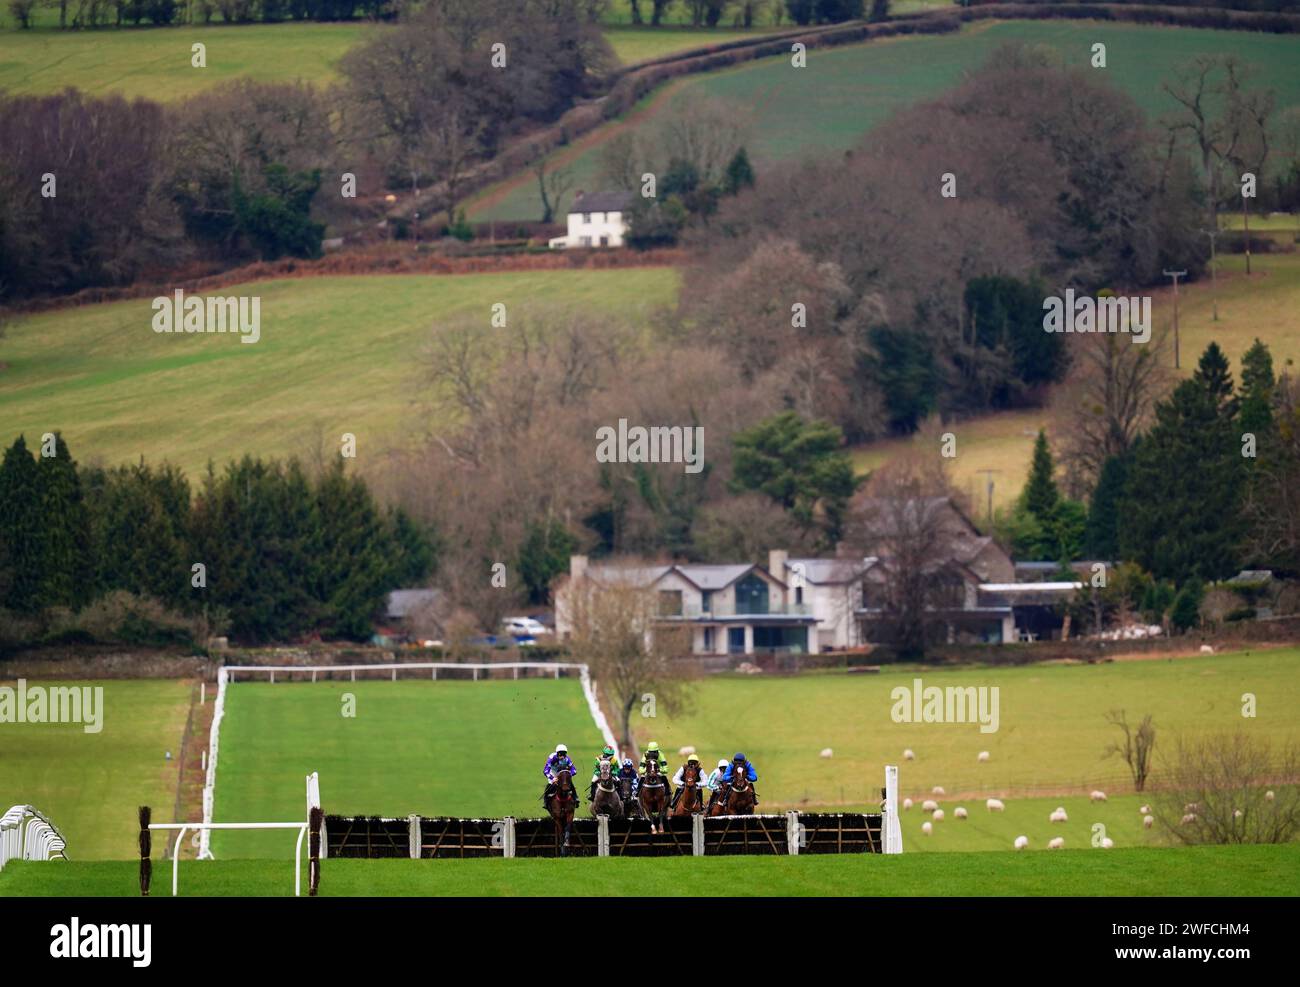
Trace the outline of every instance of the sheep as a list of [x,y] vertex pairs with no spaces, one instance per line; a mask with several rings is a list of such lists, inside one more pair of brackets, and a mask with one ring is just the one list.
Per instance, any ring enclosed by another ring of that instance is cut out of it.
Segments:
[[944,810],[940,809],[935,809],[932,814],[932,817],[935,822],[940,822],[944,820],[945,816]]
[[1265,800],[1271,802],[1275,800],[1275,794],[1273,790],[1268,790],[1265,794]]
[[1064,837],[1055,837],[1048,842],[1048,849],[1060,849],[1064,848],[1065,842]]
[[823,749],[820,753],[819,757],[828,759],[833,757],[833,749],[828,747],[828,748]]
[[1145,815],[1149,814],[1151,812],[1150,805],[1144,804],[1138,810],[1140,814]]
[[1103,837],[1100,843],[1100,848],[1106,849],[1110,849],[1114,847],[1114,843],[1112,839],[1108,837]]
[[1090,793],[1090,801],[1095,802],[1105,802],[1108,800],[1105,792],[1099,790],[1095,790]]
[[969,816],[966,808],[958,806],[954,811],[955,819],[964,820]]
[[1214,654],[1214,648],[1210,645],[1201,645],[1199,650],[1201,654]]
[[938,809],[938,804],[933,800],[926,799],[922,804],[922,810],[931,813]]
[[1005,808],[1004,804],[1001,800],[994,798],[990,798],[986,800],[986,809],[990,812],[1002,812]]
[[1184,806],[1184,813],[1195,813],[1199,811],[1199,804],[1194,802],[1193,803],[1189,803]]
[[1062,822],[1068,822],[1068,816],[1063,807],[1059,807],[1049,815],[1049,821],[1053,823]]
[[904,798],[902,805],[904,811],[910,810],[913,805],[913,801],[909,798]]
[[1015,837],[1014,844],[1014,848],[1019,851],[1027,848],[1029,841],[1028,837],[1023,835]]
[[931,822],[927,821],[922,824],[921,829],[923,833],[928,836],[932,834],[932,826]]
[[1143,817],[1143,825],[1145,829],[1151,829],[1154,823],[1154,816],[1148,814]]
[[980,751],[977,756],[977,762],[983,763],[984,762],[988,762],[990,759],[990,755],[989,751]]
[[679,755],[684,758],[696,753],[697,753],[695,746],[684,746],[679,748]]
[[905,749],[903,752],[903,756],[904,760],[914,760],[915,756],[914,752],[910,749]]
[[934,786],[932,789],[932,794],[938,796],[943,796],[946,794],[945,790],[943,786]]
[[1194,813],[1188,813],[1183,816],[1180,823],[1182,825],[1190,825],[1196,821],[1197,817]]
[[1244,814],[1242,810],[1236,809],[1233,814],[1235,819],[1239,819],[1243,817]]

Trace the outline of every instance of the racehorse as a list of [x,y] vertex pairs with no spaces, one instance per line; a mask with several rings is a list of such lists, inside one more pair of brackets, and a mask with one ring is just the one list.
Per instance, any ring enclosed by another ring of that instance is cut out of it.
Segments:
[[620,775],[618,780],[619,794],[623,807],[623,816],[630,819],[639,816],[640,812],[638,800],[633,795],[634,777]]
[[570,770],[562,769],[556,774],[556,791],[549,801],[548,810],[556,828],[556,841],[561,856],[567,856],[569,835],[577,804],[578,795],[572,783]]
[[753,787],[743,770],[737,771],[733,770],[733,780],[727,787],[726,814],[731,815],[748,815],[753,814],[756,801],[756,796]]
[[623,801],[617,789],[617,781],[612,774],[610,762],[602,760],[596,784],[595,795],[590,807],[591,814],[595,816],[606,815],[620,820],[624,814]]
[[648,762],[645,778],[641,781],[639,796],[641,815],[650,822],[651,833],[661,833],[664,829],[664,814],[667,804],[667,787],[665,778],[659,771],[657,760],[652,759]]
[[702,796],[699,789],[701,771],[698,765],[693,763],[688,763],[683,770],[683,784],[681,793],[670,815],[674,817],[688,816],[703,809]]

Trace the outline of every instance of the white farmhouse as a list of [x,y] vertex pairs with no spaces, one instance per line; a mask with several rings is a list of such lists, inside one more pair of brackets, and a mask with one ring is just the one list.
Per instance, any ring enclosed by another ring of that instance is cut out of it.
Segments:
[[632,193],[621,191],[584,193],[579,191],[568,210],[566,235],[550,239],[548,244],[552,250],[579,247],[618,247],[623,245],[627,226],[625,215],[633,200]]

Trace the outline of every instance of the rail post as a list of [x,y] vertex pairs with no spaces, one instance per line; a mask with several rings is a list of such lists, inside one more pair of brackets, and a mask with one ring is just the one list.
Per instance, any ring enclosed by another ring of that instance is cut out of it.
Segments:
[[610,842],[608,822],[609,818],[606,814],[601,814],[597,816],[597,846],[598,856],[603,857],[609,857]]
[[787,824],[787,851],[789,855],[798,855],[800,847],[800,825],[798,811],[790,810],[786,812]]
[[410,858],[414,860],[420,859],[422,837],[420,815],[411,813],[408,817],[408,848]]
[[694,856],[703,856],[705,852],[704,825],[704,816],[703,812],[692,814],[692,852]]

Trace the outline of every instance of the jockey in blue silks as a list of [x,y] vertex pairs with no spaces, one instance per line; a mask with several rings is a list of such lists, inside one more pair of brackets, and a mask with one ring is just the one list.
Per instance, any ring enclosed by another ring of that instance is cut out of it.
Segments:
[[[755,783],[758,779],[755,768],[748,760],[743,753],[738,752],[727,767],[722,780],[729,785],[739,773],[746,777],[750,783]],[[756,791],[755,790],[755,805],[759,804]]]

